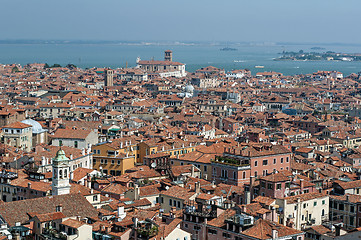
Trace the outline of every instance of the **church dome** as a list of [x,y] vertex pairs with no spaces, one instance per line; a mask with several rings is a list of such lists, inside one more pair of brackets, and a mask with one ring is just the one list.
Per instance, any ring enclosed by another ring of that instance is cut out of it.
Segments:
[[69,160],[68,156],[67,158],[65,153],[64,150],[60,149],[59,149],[56,154],[55,159],[54,157],[53,161],[58,162],[65,161],[69,161]]
[[193,93],[194,91],[194,87],[191,85],[187,85],[185,88],[185,92],[188,93]]
[[36,134],[41,133],[47,131],[45,130],[44,130],[40,123],[34,120],[30,119],[27,119],[20,122],[33,126],[32,127],[32,132]]

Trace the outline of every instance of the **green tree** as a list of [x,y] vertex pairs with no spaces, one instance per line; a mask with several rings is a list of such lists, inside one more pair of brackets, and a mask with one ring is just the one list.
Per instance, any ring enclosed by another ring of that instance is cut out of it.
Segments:
[[17,66],[16,66],[12,68],[12,73],[17,72],[19,72],[19,70]]

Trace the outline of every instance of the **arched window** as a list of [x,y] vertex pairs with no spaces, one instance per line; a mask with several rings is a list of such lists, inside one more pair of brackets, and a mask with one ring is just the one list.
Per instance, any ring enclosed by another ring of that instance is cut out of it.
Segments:
[[59,178],[60,178],[64,177],[62,175],[62,170],[59,170]]
[[68,178],[67,169],[65,169],[64,172],[64,178]]

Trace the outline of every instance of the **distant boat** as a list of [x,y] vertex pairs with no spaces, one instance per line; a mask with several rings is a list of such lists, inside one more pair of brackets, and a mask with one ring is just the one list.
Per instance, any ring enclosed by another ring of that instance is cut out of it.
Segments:
[[255,68],[264,68],[264,66],[255,66]]
[[222,51],[237,51],[237,49],[235,48],[225,47],[220,49]]

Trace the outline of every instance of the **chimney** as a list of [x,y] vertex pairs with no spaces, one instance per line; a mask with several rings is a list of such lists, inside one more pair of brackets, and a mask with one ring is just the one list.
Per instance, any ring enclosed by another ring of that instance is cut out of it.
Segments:
[[117,209],[118,217],[118,218],[123,219],[125,218],[126,214],[124,210],[124,206],[118,206],[118,211]]
[[28,182],[28,188],[31,189],[31,182]]
[[62,212],[63,209],[61,204],[60,204],[56,206],[56,212]]
[[274,228],[276,227],[272,228],[272,239],[278,239],[278,232],[276,228]]
[[134,226],[136,228],[138,224],[138,218],[134,217],[136,218],[133,218]]
[[301,195],[304,187],[304,179],[300,179],[300,189]]
[[195,182],[195,191],[196,193],[200,193],[200,182]]
[[246,213],[247,209],[246,205],[242,205],[241,207],[241,211],[244,213]]
[[272,221],[277,222],[278,217],[277,214],[277,208],[274,206],[272,206],[271,209],[272,217]]
[[139,197],[140,191],[139,186],[136,184],[134,188],[134,200],[139,200],[139,199],[140,195]]
[[191,177],[194,177],[194,168],[195,168],[193,164],[191,166]]
[[336,236],[340,236],[342,223],[340,224],[341,223],[333,225],[335,226],[335,234]]

